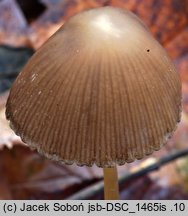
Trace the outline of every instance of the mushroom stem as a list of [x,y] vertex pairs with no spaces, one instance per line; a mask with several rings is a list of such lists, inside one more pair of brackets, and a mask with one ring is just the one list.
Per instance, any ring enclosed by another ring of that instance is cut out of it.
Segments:
[[117,167],[115,166],[113,167],[107,168],[103,168],[104,176],[104,196],[105,200],[118,200],[119,198],[119,189],[118,180]]

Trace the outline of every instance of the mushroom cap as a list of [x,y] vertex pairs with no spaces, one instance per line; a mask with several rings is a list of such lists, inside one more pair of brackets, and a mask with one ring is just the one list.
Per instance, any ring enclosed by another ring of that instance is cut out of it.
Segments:
[[158,149],[163,145],[174,131],[180,119],[181,107],[181,85],[179,76],[174,66],[166,52],[150,33],[145,25],[132,13],[126,10],[110,7],[103,7],[82,12],[74,16],[65,24],[34,54],[19,75],[13,85],[6,105],[6,115],[14,131],[21,137],[24,142],[49,158],[69,164],[85,165],[90,166],[94,163],[101,167],[107,167],[124,164],[126,162],[131,162],[136,159],[140,159]]

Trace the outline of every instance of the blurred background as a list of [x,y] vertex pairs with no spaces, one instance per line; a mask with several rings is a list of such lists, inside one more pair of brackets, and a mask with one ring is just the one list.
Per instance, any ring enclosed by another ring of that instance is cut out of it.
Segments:
[[34,151],[32,151],[11,131],[5,118],[5,106],[9,90],[16,77],[22,68],[35,51],[70,17],[79,12],[87,9],[109,5],[129,9],[139,16],[149,28],[154,36],[165,48],[173,60],[179,72],[182,82],[183,108],[182,117],[181,121],[172,139],[160,150],[142,160],[138,161],[118,167],[120,182],[121,199],[188,199],[188,85],[188,0],[86,0],[0,0],[0,199],[103,199],[103,173],[101,169],[94,166],[93,168],[62,165],[44,158]]

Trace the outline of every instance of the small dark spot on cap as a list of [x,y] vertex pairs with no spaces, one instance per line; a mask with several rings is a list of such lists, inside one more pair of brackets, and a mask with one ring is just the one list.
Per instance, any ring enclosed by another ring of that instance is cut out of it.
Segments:
[[147,52],[150,52],[150,49],[147,49]]

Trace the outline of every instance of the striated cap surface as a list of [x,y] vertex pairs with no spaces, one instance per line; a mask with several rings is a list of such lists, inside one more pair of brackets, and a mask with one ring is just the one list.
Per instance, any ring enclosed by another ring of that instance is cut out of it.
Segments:
[[32,57],[18,76],[11,90],[6,109],[6,116],[15,132],[29,145],[50,158],[70,164],[75,162],[79,165],[86,165],[90,166],[94,163],[101,167],[119,165],[135,160],[140,159],[158,149],[164,144],[176,127],[176,123],[180,120],[181,102],[181,86],[179,76],[167,53],[153,37],[143,23],[129,11],[110,7],[104,7],[83,12],[73,17],[52,36]]

